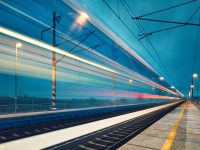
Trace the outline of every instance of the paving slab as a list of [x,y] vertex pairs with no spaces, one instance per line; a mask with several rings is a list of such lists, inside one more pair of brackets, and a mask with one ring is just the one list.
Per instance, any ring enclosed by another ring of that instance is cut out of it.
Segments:
[[[159,150],[167,147],[166,146],[167,141],[171,144],[169,150],[200,150],[200,109],[198,108],[193,104],[189,102],[186,102],[169,113],[163,117],[155,123],[138,135],[119,148],[119,150],[150,150],[154,149]],[[175,136],[172,138],[171,134]]]

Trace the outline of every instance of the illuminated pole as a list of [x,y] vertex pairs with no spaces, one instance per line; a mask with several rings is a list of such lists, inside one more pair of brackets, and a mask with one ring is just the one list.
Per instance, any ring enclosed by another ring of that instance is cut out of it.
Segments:
[[191,98],[193,101],[193,97],[194,87],[193,78],[192,77],[191,90]]
[[[54,50],[52,53],[52,108],[54,108],[56,103],[56,54]],[[53,12],[53,28],[52,26],[53,32],[53,42],[52,40],[53,49],[56,45],[56,12]]]
[[193,82],[195,81],[193,81],[195,77],[197,80],[197,85],[196,83],[197,91],[197,96],[198,94],[198,87],[199,89],[198,84],[198,74],[196,73],[194,73],[192,77],[192,86],[193,84],[192,92],[192,96],[193,98],[194,87],[194,83]]
[[16,43],[15,52],[15,112],[16,114],[17,106],[17,76],[18,62],[18,48],[22,47],[22,44],[20,43]]
[[[56,57],[56,52],[53,50],[52,51],[52,102],[51,106],[54,110],[55,109],[56,101],[56,62],[57,64]],[[56,45],[56,22],[59,23],[61,18],[61,16],[57,16],[56,18],[56,12],[53,12],[53,26],[43,30],[42,32],[41,30],[41,39],[43,39],[43,33],[51,29],[52,29],[52,43],[53,49],[57,46]]]

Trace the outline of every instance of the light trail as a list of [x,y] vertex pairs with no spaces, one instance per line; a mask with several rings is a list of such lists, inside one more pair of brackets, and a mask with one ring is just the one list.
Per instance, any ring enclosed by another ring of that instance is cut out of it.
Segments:
[[0,27],[0,33],[2,33],[10,36],[21,40],[22,41],[32,44],[36,46],[38,46],[50,51],[53,51],[60,54],[77,60],[91,65],[102,69],[116,74],[120,74],[114,70],[111,69],[95,63],[82,58],[67,52],[58,48],[52,46],[48,44],[44,43],[32,38],[26,36],[13,31],[7,29],[3,27]]
[[[39,56],[35,54],[33,55],[28,53],[22,49],[20,50],[20,54],[18,57],[20,61],[19,64],[20,67],[21,75],[25,75],[21,72],[29,72],[30,69],[28,65],[33,66],[39,65],[39,63],[45,64],[41,66],[36,66],[39,68],[38,71],[35,70],[34,74],[37,72],[40,72],[39,74],[41,74],[41,71],[43,68],[48,68],[48,73],[44,74],[45,75],[43,78],[50,73],[51,69],[51,60],[43,57],[37,57]],[[77,72],[81,73],[82,77],[85,74],[89,76],[95,77],[99,77],[103,79],[106,79],[110,81],[112,80],[112,75],[105,75],[94,70],[92,70],[81,68],[78,66],[73,65],[75,64],[71,64],[61,63],[60,65],[59,63],[58,69],[64,69],[64,74],[66,71],[66,69],[75,72]],[[7,48],[7,50],[5,49],[0,49],[4,51],[3,53],[14,57],[15,56],[14,51],[11,50],[13,49]],[[116,77],[116,83],[125,84],[127,84],[127,79],[123,79],[120,75],[119,77]],[[150,88],[143,85],[145,84],[140,84],[136,82],[135,81],[134,86],[135,86],[148,89]],[[6,61],[2,64],[5,64],[9,65],[11,63],[13,66],[12,61],[11,61]],[[59,75],[58,81],[63,81]],[[74,75],[71,76],[67,78],[74,78]],[[109,84],[104,84],[107,85],[112,86]],[[37,76],[40,77],[41,77],[41,75]],[[28,75],[31,76],[31,75],[32,74]],[[25,59],[28,58],[30,59]],[[59,72],[58,75],[60,74]],[[103,83],[98,83],[101,84]],[[77,73],[73,73],[75,74]],[[33,64],[34,63],[36,64]],[[47,65],[49,66],[46,66]],[[26,74],[27,76],[27,73]],[[64,77],[63,78],[64,80]],[[88,80],[87,81],[88,83]]]
[[[133,78],[135,80],[142,82],[146,84],[148,83],[148,84],[156,87],[163,90],[174,94],[176,95],[178,94],[169,89],[164,87],[165,86],[160,85],[157,83],[147,78],[142,75],[141,75],[134,71],[129,69],[114,61],[94,51],[88,50],[92,53],[98,56],[100,56],[100,58],[104,58],[105,59],[104,62],[105,64],[110,65],[110,67],[117,69],[115,70],[119,69],[117,70],[121,69],[121,70],[117,72],[121,72],[121,75],[125,77],[131,79],[129,78]],[[125,74],[122,73],[125,72]],[[127,74],[130,73],[130,75]]]
[[[137,77],[134,77],[134,80],[139,80],[137,81],[142,82],[146,84],[151,84],[151,85],[156,87],[162,90],[166,91],[175,95],[179,95],[178,94],[169,89],[164,87],[161,85],[157,84],[157,83],[150,80],[141,75],[140,75],[135,72],[131,71]],[[139,61],[152,71],[154,72],[156,71],[140,57],[135,53],[122,41],[121,42],[115,38],[117,36],[111,36],[113,40],[113,37],[117,43],[124,49],[128,52]],[[4,2],[0,1],[0,3],[18,13],[40,24],[46,27],[50,27],[50,26],[33,17],[26,13]],[[95,67],[99,67],[100,68],[114,73],[117,74],[124,76],[127,78],[132,78],[132,74],[128,76],[126,71],[125,74],[117,72],[116,73],[116,69],[114,70],[98,64],[97,63]],[[89,60],[83,59],[80,57],[73,55],[68,57],[78,57],[80,62],[81,61],[87,63],[89,62],[90,65],[92,65]],[[106,57],[96,52],[89,50],[90,52],[94,53],[99,56],[100,56],[106,60],[109,60]],[[64,34],[58,30],[55,30],[60,34],[64,36],[62,37],[69,39],[69,37],[65,34]],[[46,49],[52,49],[52,51],[56,51],[58,54],[58,51],[61,49],[46,47]],[[80,46],[84,48],[86,48],[88,47],[82,44]],[[66,53],[65,51],[59,53],[66,56],[68,55],[63,54],[63,52]],[[76,44],[79,43],[76,41],[72,41]],[[104,33],[105,33],[105,29],[101,29]],[[139,75],[141,77],[138,79]],[[127,67],[126,70],[129,70]],[[90,21],[92,21],[91,18]],[[70,55],[70,53],[67,54]],[[95,24],[94,21],[93,23]],[[125,68],[124,65],[123,67]],[[99,27],[98,25],[97,27]],[[93,61],[92,63],[94,63]],[[83,60],[80,60],[81,59]],[[87,61],[84,61],[85,60]]]
[[[117,40],[116,37],[117,36],[112,36],[111,39],[115,39],[116,40],[115,42],[119,44],[122,47],[129,53],[134,57],[148,68],[154,72],[156,71],[143,59],[129,48],[127,44],[125,44],[125,42]],[[22,11],[8,4],[1,1],[0,2],[0,3],[9,8],[26,17],[44,26],[48,28],[50,28],[50,26],[33,17]],[[63,35],[64,38],[69,39],[71,39],[65,34],[64,34],[58,30],[56,30],[59,34]],[[88,47],[82,44],[79,45],[82,47],[88,49]],[[71,41],[74,42],[76,45],[78,42],[74,40],[75,41]],[[102,31],[106,34],[108,33],[104,32],[104,29],[103,28]],[[79,12],[80,14],[83,12]],[[96,24],[97,26],[98,28],[98,24]],[[66,3],[65,0],[64,2]],[[122,43],[124,44],[121,44]]]
[[[120,76],[120,78],[115,79],[119,81],[116,82],[120,82],[126,84],[127,84],[127,82],[130,78],[135,80],[134,82],[136,81],[144,83],[145,85],[147,84],[151,86],[154,86],[158,88],[166,91],[173,94],[175,94],[169,91],[165,88],[153,82],[152,82],[146,78],[120,65],[118,65],[120,69],[117,70],[123,69],[120,72],[122,71],[122,73],[117,72],[117,74],[115,70],[114,71],[109,68],[103,66],[98,64],[97,65],[95,64],[94,66],[93,62],[87,63],[86,64],[80,63],[80,61],[87,62],[89,62],[86,60],[68,53],[60,49],[55,48],[55,49],[51,46],[49,45],[36,40],[22,35],[6,29],[7,30],[1,30],[5,28],[0,28],[0,31],[5,34],[10,36],[24,41],[37,46],[39,48],[40,47],[45,49],[41,49],[41,51],[38,50],[38,54],[48,56],[47,53],[42,54],[44,53],[42,51],[47,50],[47,52],[50,48],[50,51],[55,50],[57,53],[62,55],[63,53],[68,55],[69,56],[67,60],[64,59],[62,63],[61,64],[64,68],[68,68],[70,64],[71,65],[75,65],[79,68],[76,68],[76,70],[72,67],[71,66],[71,70],[77,71],[84,73],[88,73],[88,74],[92,75],[91,72],[93,70],[99,72],[99,74],[97,75],[96,73],[96,76],[102,77],[102,78],[106,78],[104,75],[105,75],[110,76],[110,77],[107,77],[107,79],[111,79],[109,78],[111,77],[113,73],[117,75]],[[37,56],[27,54],[26,56],[33,59],[33,60],[37,60],[38,59]],[[86,68],[91,70],[90,73],[86,71],[87,72],[83,71],[83,68]],[[50,62],[48,61],[52,59],[49,56],[49,60],[47,59],[46,58],[46,62]],[[38,61],[44,62],[44,56],[43,58]],[[147,86],[141,85],[137,85],[140,87],[145,87]],[[16,41],[12,41],[11,43],[16,43]],[[63,63],[69,63],[69,65],[65,66],[67,65]],[[24,43],[25,46],[28,44]],[[7,43],[9,43],[8,41],[7,39]],[[128,73],[130,73],[130,75],[127,74]],[[136,86],[137,86],[136,82],[135,85]],[[26,48],[29,49],[29,47]],[[31,57],[35,56],[34,57],[34,58]],[[17,36],[20,35],[19,37]],[[101,69],[96,69],[99,68]],[[124,74],[125,73],[126,73],[126,75]],[[78,63],[77,61],[78,59]]]

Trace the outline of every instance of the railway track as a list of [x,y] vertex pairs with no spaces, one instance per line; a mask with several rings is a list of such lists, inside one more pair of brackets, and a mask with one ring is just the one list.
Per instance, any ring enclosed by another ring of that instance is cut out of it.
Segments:
[[141,110],[153,107],[154,106],[147,106],[149,107],[141,108],[134,108],[123,111],[117,111],[109,113],[100,113],[97,115],[93,115],[82,117],[78,117],[70,119],[67,119],[63,121],[57,121],[49,123],[38,124],[20,127],[8,129],[6,130],[0,130],[0,143],[3,143],[15,140],[32,136],[40,134],[54,131],[70,127],[86,123],[103,119],[120,115],[124,114]]
[[176,106],[171,106],[157,111],[146,114],[133,119],[102,130],[81,137],[68,141],[46,148],[45,149],[45,150],[49,149],[54,150],[64,150],[68,149],[73,150],[106,150],[115,149],[119,147],[135,136],[141,132],[146,128],[171,111],[179,105],[174,105]]

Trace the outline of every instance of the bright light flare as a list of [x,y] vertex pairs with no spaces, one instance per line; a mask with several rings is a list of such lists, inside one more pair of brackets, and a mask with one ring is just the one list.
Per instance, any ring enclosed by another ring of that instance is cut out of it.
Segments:
[[163,81],[164,79],[164,77],[159,77],[159,80]]
[[84,12],[80,12],[80,16],[78,16],[77,20],[76,18],[76,23],[77,23],[82,26],[86,24],[86,23],[89,18],[89,16]]
[[16,47],[20,48],[21,46],[22,48],[22,43],[18,43],[20,42],[16,43]]
[[175,87],[173,86],[171,86],[171,89],[175,89]]
[[130,79],[129,82],[130,83],[132,83],[134,81]]
[[194,88],[194,85],[189,86],[192,88]]
[[198,78],[198,74],[196,73],[194,73],[193,76],[193,78]]

